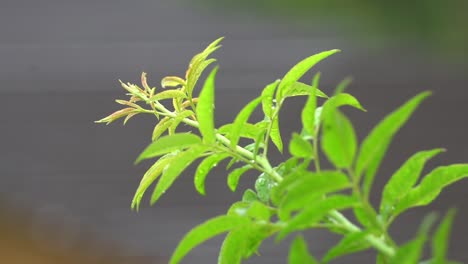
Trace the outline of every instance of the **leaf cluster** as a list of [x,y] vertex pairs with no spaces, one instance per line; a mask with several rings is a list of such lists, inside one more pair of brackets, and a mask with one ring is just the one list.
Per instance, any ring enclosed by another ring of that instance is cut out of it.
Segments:
[[[241,178],[248,171],[255,171],[257,176],[254,188],[245,190],[241,201],[234,203],[225,214],[211,219],[194,228],[183,238],[171,257],[170,264],[179,263],[192,249],[211,238],[226,233],[219,255],[218,263],[239,263],[255,254],[264,240],[275,235],[277,242],[291,235],[296,236],[290,247],[289,263],[327,263],[339,257],[372,248],[378,252],[377,263],[451,263],[447,258],[447,243],[455,211],[450,210],[431,236],[434,214],[426,217],[414,239],[399,246],[387,230],[400,214],[412,208],[430,204],[445,187],[468,176],[468,164],[458,164],[439,167],[421,176],[425,163],[445,150],[439,148],[417,152],[406,161],[392,176],[382,191],[380,206],[376,208],[368,200],[380,165],[393,138],[430,92],[423,92],[410,99],[379,122],[362,141],[358,142],[353,124],[343,112],[345,107],[366,111],[359,101],[345,90],[349,80],[341,82],[332,94],[328,95],[320,88],[320,74],[316,74],[310,84],[300,82],[302,76],[321,61],[340,50],[330,50],[313,55],[297,63],[280,79],[266,85],[261,94],[242,108],[232,122],[216,128],[214,123],[215,81],[218,68],[213,68],[205,81],[197,98],[192,96],[201,73],[216,60],[208,57],[219,48],[221,37],[192,59],[184,77],[169,76],[162,79],[161,87],[166,89],[160,92],[148,86],[145,72],[141,77],[142,88],[133,84],[122,84],[131,99],[116,101],[126,107],[98,121],[108,123],[125,116],[124,123],[134,115],[142,113],[155,115],[157,121],[152,136],[152,142],[138,157],[137,162],[148,159],[157,159],[144,175],[132,201],[132,208],[138,210],[144,193],[156,182],[151,198],[152,205],[169,189],[187,167],[200,160],[194,174],[194,187],[202,195],[206,195],[205,185],[209,172],[223,160],[228,160],[226,181],[230,190],[236,191]],[[302,131],[293,134],[288,146],[289,158],[274,167],[268,157],[270,144],[283,154],[284,145],[278,116],[286,98],[306,95],[307,100],[301,113]],[[300,232],[315,228],[327,229],[344,237],[320,259],[311,254]],[[428,239],[432,241],[432,257],[423,262],[423,248]],[[252,120],[251,115],[260,106],[265,117],[260,120]],[[322,155],[334,166],[330,169],[322,169],[320,165]],[[355,216],[357,223],[353,223],[340,212],[350,210]],[[181,123],[192,128],[191,132],[176,132]],[[168,109],[161,101],[172,100],[172,109]]]

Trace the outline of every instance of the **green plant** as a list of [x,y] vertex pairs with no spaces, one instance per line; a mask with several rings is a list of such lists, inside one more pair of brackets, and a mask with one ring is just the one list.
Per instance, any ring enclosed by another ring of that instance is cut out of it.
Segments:
[[[340,51],[330,50],[308,57],[297,64],[281,79],[266,86],[262,93],[243,108],[232,123],[214,128],[214,100],[216,67],[208,76],[198,97],[192,95],[201,73],[216,60],[207,57],[221,46],[219,38],[191,60],[185,78],[170,76],[162,79],[161,86],[168,89],[158,92],[147,84],[145,72],[141,78],[142,87],[128,83],[123,85],[131,99],[116,101],[126,107],[96,122],[109,123],[125,116],[124,124],[136,114],[152,114],[158,119],[152,135],[152,142],[138,157],[137,162],[147,159],[158,158],[144,175],[132,202],[132,208],[138,210],[143,195],[152,183],[158,180],[151,198],[152,205],[168,190],[183,170],[198,159],[203,158],[195,172],[194,185],[200,194],[205,195],[205,179],[210,170],[223,160],[230,160],[227,169],[240,161],[243,165],[232,170],[227,177],[227,185],[235,192],[240,178],[247,170],[255,170],[259,173],[254,189],[245,190],[241,201],[234,203],[225,214],[211,219],[192,229],[181,241],[172,256],[170,263],[179,263],[194,247],[215,236],[227,233],[219,254],[218,263],[235,264],[255,254],[264,239],[276,235],[277,242],[293,233],[297,235],[290,248],[289,263],[320,263],[309,252],[300,232],[307,229],[320,228],[343,235],[343,239],[323,256],[321,263],[326,263],[340,256],[373,248],[378,252],[377,263],[418,263],[435,217],[431,213],[424,221],[414,239],[402,245],[397,245],[387,230],[398,215],[409,209],[430,204],[448,184],[468,176],[468,164],[460,164],[438,167],[419,179],[425,163],[444,149],[436,149],[418,152],[409,158],[393,175],[383,190],[380,207],[376,208],[369,202],[369,195],[379,166],[394,135],[419,105],[430,93],[424,92],[414,97],[383,119],[369,134],[359,146],[352,124],[339,108],[349,106],[365,111],[356,98],[344,91],[347,81],[341,83],[330,97],[319,89],[320,74],[316,74],[311,85],[299,82],[300,78],[318,62]],[[285,99],[295,96],[308,96],[301,115],[303,130],[293,134],[288,149],[292,157],[273,167],[268,158],[270,141],[283,153],[283,145],[278,117]],[[423,263],[454,263],[446,259],[448,235],[455,212],[450,210],[432,237],[432,257]],[[265,118],[254,123],[249,122],[251,114],[260,104]],[[334,168],[325,170],[320,167],[320,154],[327,157]],[[352,210],[359,224],[354,224],[342,214],[342,210]],[[181,123],[192,127],[194,133],[176,132]],[[161,101],[171,99],[173,110],[169,110]],[[240,138],[251,140],[250,144],[239,146]],[[319,107],[318,98],[324,102]]]

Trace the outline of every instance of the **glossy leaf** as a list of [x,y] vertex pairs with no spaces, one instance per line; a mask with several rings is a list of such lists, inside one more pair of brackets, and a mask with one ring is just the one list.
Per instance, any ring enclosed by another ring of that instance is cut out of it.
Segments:
[[438,227],[434,234],[432,241],[432,251],[434,262],[436,264],[441,263],[445,263],[447,260],[447,251],[449,243],[449,238],[452,227],[453,222],[455,215],[455,210],[451,209],[446,215]]
[[341,195],[333,195],[335,196],[330,196],[322,200],[318,200],[311,204],[307,207],[294,216],[280,232],[276,240],[281,240],[287,235],[292,232],[305,229],[318,222],[328,213],[333,210],[340,210],[352,207],[360,203],[358,200],[352,197]]
[[291,264],[317,264],[319,263],[313,256],[309,254],[306,242],[302,236],[297,236],[292,243],[290,247],[288,258],[288,263]]
[[169,264],[177,264],[194,248],[209,239],[231,230],[239,227],[246,223],[245,218],[236,216],[229,216],[223,215],[211,219],[201,224],[194,228],[188,233],[184,237],[180,242],[171,257]]
[[353,253],[354,253],[368,249],[370,245],[365,238],[369,234],[366,232],[359,231],[361,232],[353,232],[348,234],[336,245],[328,251],[322,260],[323,263],[327,263],[336,258]]
[[236,189],[240,178],[245,172],[253,168],[252,167],[251,165],[247,165],[242,167],[234,169],[233,171],[229,173],[228,178],[228,185],[231,191],[235,192]]
[[380,208],[381,213],[388,216],[392,209],[391,208],[403,197],[408,193],[418,180],[426,162],[433,157],[438,154],[445,150],[442,149],[435,149],[433,150],[421,151],[417,153],[412,156],[392,175],[390,179],[385,186],[383,190],[381,203]]
[[289,190],[282,200],[280,207],[283,210],[294,210],[302,208],[320,199],[325,194],[342,190],[351,186],[351,184],[347,176],[341,172],[335,171],[323,171],[319,173],[303,173],[294,185],[290,186]]
[[461,179],[468,177],[468,164],[456,164],[454,165],[444,166],[437,168],[424,177],[419,185],[410,191],[407,195],[403,197],[397,205],[394,214],[397,215],[407,209],[413,207],[426,205],[433,201],[445,187]]
[[291,68],[285,75],[278,85],[278,89],[276,93],[276,98],[277,102],[280,102],[284,95],[285,91],[298,81],[302,76],[316,64],[327,57],[335,53],[339,52],[339,50],[334,50],[326,51],[311,56],[301,61]]
[[152,134],[152,141],[155,141],[172,125],[173,121],[174,120],[168,117],[166,117],[162,119],[155,127]]
[[257,195],[260,201],[264,202],[268,202],[270,198],[270,192],[271,190],[276,184],[269,176],[262,173],[257,179],[255,183],[255,189],[257,193]]
[[152,196],[151,200],[151,204],[154,204],[166,191],[186,168],[209,148],[202,145],[197,145],[183,152],[181,152],[175,156],[173,162],[170,163],[164,171],[163,174],[157,184]]
[[374,178],[375,174],[387,149],[390,142],[395,134],[400,128],[406,122],[417,107],[422,101],[430,95],[430,92],[424,92],[414,97],[389,115],[375,127],[365,139],[361,145],[356,164],[356,174],[360,176],[365,172],[364,179],[364,193],[367,197],[370,191]]
[[246,124],[252,113],[261,101],[262,97],[258,97],[246,105],[239,113],[236,117],[234,121],[231,129],[229,134],[231,143],[230,144],[233,149],[238,143],[241,135],[241,133],[244,125]]
[[214,68],[206,80],[204,86],[199,96],[198,103],[196,108],[196,112],[199,123],[199,129],[203,137],[204,143],[214,143],[216,139],[215,137],[214,122],[214,109],[215,79],[216,73],[218,68]]
[[211,170],[221,161],[229,157],[229,155],[224,153],[220,153],[218,154],[214,154],[204,159],[199,165],[196,171],[194,178],[194,184],[196,189],[200,194],[205,195],[205,181],[206,177]]
[[336,108],[334,111],[330,111],[325,114],[322,131],[322,138],[321,145],[322,149],[330,161],[338,168],[350,168],[354,160],[357,147],[357,138],[353,127],[350,121],[341,113]]
[[291,141],[289,145],[289,150],[292,155],[296,157],[310,159],[312,159],[314,151],[312,145],[309,141],[305,140],[300,136],[296,133],[293,133]]
[[266,86],[262,92],[261,96],[262,100],[262,108],[265,115],[271,119],[272,118],[273,110],[273,100],[274,94],[280,80],[276,80],[276,81]]
[[152,142],[139,156],[136,161],[137,163],[143,160],[155,157],[177,150],[182,150],[197,144],[201,144],[201,139],[197,136],[193,134],[187,133],[179,133],[162,137],[156,141]]
[[138,211],[142,198],[145,192],[152,183],[161,175],[163,171],[172,160],[174,155],[167,155],[162,157],[153,164],[147,171],[144,175],[139,185],[132,201],[131,208]]

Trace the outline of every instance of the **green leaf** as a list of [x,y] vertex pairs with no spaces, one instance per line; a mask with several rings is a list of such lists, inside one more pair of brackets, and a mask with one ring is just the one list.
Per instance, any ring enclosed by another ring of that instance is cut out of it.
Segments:
[[183,120],[184,119],[195,115],[192,111],[188,110],[185,110],[181,112],[178,112],[176,117],[174,118],[173,119],[172,123],[169,128],[169,133],[171,134],[175,133],[176,130],[178,126]]
[[364,207],[364,203],[362,206],[357,206],[353,208],[353,211],[355,215],[357,220],[365,227],[370,231],[382,232],[380,231],[383,230],[383,224],[380,220],[380,218],[372,207],[370,205],[368,208]]
[[233,123],[232,127],[230,131],[230,135],[231,147],[233,148],[237,145],[241,135],[241,132],[244,128],[244,126],[247,122],[252,113],[261,101],[262,97],[258,97],[246,105],[239,113],[236,117]]
[[179,98],[186,98],[186,94],[183,92],[179,90],[165,90],[155,95],[150,98],[151,101],[157,101],[166,99]]
[[214,154],[204,159],[199,165],[197,169],[194,177],[194,181],[195,187],[198,192],[203,195],[205,195],[205,181],[206,177],[211,170],[213,168],[221,161],[229,157],[229,155],[224,153],[219,153],[221,154]]
[[455,215],[455,210],[451,209],[446,215],[439,226],[436,230],[433,237],[432,242],[432,252],[435,264],[441,263],[445,263],[447,260],[447,252],[449,241],[449,236],[452,228],[453,222]]
[[281,154],[283,151],[283,145],[281,135],[280,133],[279,122],[278,118],[276,118],[272,120],[270,133],[270,137],[273,142]]
[[436,155],[444,151],[444,149],[435,149],[433,150],[421,151],[417,153],[412,156],[392,175],[390,179],[385,186],[383,190],[381,203],[380,208],[381,213],[386,217],[391,213],[393,207],[400,199],[406,195],[417,182],[422,171],[427,161],[432,158]]
[[152,196],[151,200],[151,204],[154,204],[165,192],[173,183],[184,170],[194,161],[207,150],[208,150],[208,146],[197,145],[183,152],[181,152],[175,156],[173,162],[170,163],[164,171],[162,176],[157,184]]
[[363,187],[365,196],[368,196],[374,179],[375,174],[386,151],[390,142],[395,134],[400,128],[406,122],[417,107],[424,99],[430,95],[430,92],[424,92],[414,97],[389,115],[375,127],[365,139],[361,145],[356,164],[356,175],[361,176],[365,170],[364,181],[364,187]]
[[176,264],[180,262],[191,250],[200,244],[211,238],[221,234],[229,231],[235,228],[238,228],[246,223],[246,219],[242,217],[236,216],[229,216],[223,215],[211,219],[194,228],[188,233],[184,237],[180,242],[171,257],[169,264]]
[[273,214],[274,213],[269,207],[262,203],[258,201],[253,201],[248,210],[247,211],[247,215],[252,218],[256,220],[264,221],[268,222]]
[[351,186],[351,184],[347,176],[341,172],[335,171],[323,171],[319,173],[302,173],[294,185],[290,185],[287,193],[283,199],[280,206],[281,210],[293,210],[300,209],[318,200],[325,194],[342,190]]
[[352,81],[352,79],[351,77],[347,77],[339,83],[336,88],[334,93],[335,95],[343,93],[345,89],[349,86]]
[[361,103],[353,96],[347,93],[340,93],[333,96],[327,100],[324,104],[324,108],[326,108],[330,107],[334,109],[343,106],[350,106],[365,112],[367,111],[366,109],[362,107]]
[[247,231],[244,227],[243,229],[237,229],[232,231],[228,233],[222,244],[218,258],[218,264],[240,264],[241,262],[246,245],[246,240],[248,235]]
[[301,82],[296,82],[287,89],[282,96],[283,96],[283,98],[289,97],[300,96],[311,95],[309,94],[314,93],[316,96],[324,98],[328,98],[328,96],[323,92],[317,88],[318,87],[308,85]]
[[219,68],[215,67],[207,78],[205,82],[204,86],[199,96],[198,105],[197,103],[196,112],[199,123],[199,129],[203,137],[204,142],[208,144],[214,143],[216,140],[215,136],[214,123],[214,101],[215,77],[218,69]]
[[292,155],[296,157],[308,159],[312,159],[313,157],[313,152],[314,154],[313,148],[310,142],[304,139],[296,133],[293,133],[291,141],[289,145],[289,150]]
[[336,245],[328,251],[322,260],[323,263],[327,263],[336,258],[353,253],[354,253],[368,249],[370,245],[365,238],[368,234],[368,232],[353,232],[348,234]]
[[[265,122],[260,122],[255,124],[245,123],[242,125],[242,129],[240,131],[240,137],[248,138],[253,139],[257,139],[259,134],[264,133],[266,129],[268,124]],[[218,129],[218,133],[228,135],[230,135],[234,124],[227,124],[222,126]]]
[[436,218],[436,214],[430,214],[424,218],[423,222],[420,227],[416,238],[407,243],[402,246],[397,250],[395,255],[392,259],[391,264],[411,264],[418,263],[421,257],[423,250],[424,245],[427,239],[427,235]]
[[288,259],[288,263],[291,264],[317,264],[319,263],[314,257],[309,254],[306,242],[302,236],[297,236],[292,243],[290,249]]
[[136,161],[136,163],[140,162],[140,161],[158,156],[177,150],[181,150],[192,146],[196,144],[201,144],[201,139],[197,136],[193,134],[187,133],[178,133],[176,134],[170,135],[162,137],[156,141],[152,142],[139,156]]
[[397,215],[407,209],[413,207],[426,205],[433,201],[445,187],[461,179],[468,177],[468,164],[454,164],[456,165],[443,166],[435,169],[422,179],[421,183],[413,189],[397,203],[394,215]]
[[323,128],[321,145],[324,152],[332,163],[338,168],[350,168],[353,162],[357,147],[357,141],[353,126],[349,120],[341,113],[336,108],[334,111],[330,111],[325,114]]
[[321,220],[328,213],[333,210],[340,210],[352,207],[360,203],[356,198],[343,195],[333,195],[335,196],[330,196],[322,200],[317,200],[304,209],[294,216],[280,232],[278,235],[277,240],[281,240],[287,235],[292,232],[309,228],[311,225],[315,224]]
[[257,195],[253,190],[249,189],[246,189],[242,197],[242,201],[252,203],[250,202],[258,201],[258,199]]
[[163,171],[172,160],[174,156],[173,154],[169,154],[162,157],[153,164],[147,171],[144,175],[139,185],[132,201],[131,208],[138,211],[143,196],[148,187],[160,176]]
[[245,165],[245,166],[238,168],[234,169],[228,176],[228,185],[231,191],[235,192],[236,189],[240,178],[245,172],[253,168],[252,167],[251,165]]
[[186,86],[185,80],[182,79],[182,78],[175,76],[165,76],[161,81],[161,87],[166,88],[171,87]]
[[152,141],[155,141],[172,125],[173,121],[174,120],[168,117],[166,117],[162,119],[155,127],[152,134]]
[[[315,134],[315,111],[317,107],[317,99],[316,90],[310,90],[308,98],[306,103],[302,111],[301,116],[302,123],[303,127],[308,134],[313,135]],[[318,87],[318,83],[320,78],[320,74],[319,73],[314,76],[313,83],[313,87]]]
[[280,82],[276,93],[276,97],[277,103],[281,101],[286,90],[294,84],[309,70],[316,64],[327,57],[335,53],[339,52],[339,50],[333,50],[322,52],[309,57],[301,61],[294,66],[288,71]]
[[262,92],[261,96],[262,100],[262,108],[265,115],[271,119],[272,118],[273,110],[273,99],[274,93],[278,84],[281,80],[276,80],[276,81],[266,86]]

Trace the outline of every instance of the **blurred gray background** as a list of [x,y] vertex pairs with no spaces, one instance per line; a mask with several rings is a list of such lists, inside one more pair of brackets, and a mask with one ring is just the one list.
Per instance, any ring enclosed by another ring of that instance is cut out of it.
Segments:
[[[32,223],[51,223],[65,244],[83,232],[92,233],[95,239],[119,245],[127,255],[167,258],[183,235],[192,227],[208,218],[225,212],[230,203],[239,199],[241,192],[232,193],[227,189],[223,168],[215,169],[208,177],[207,196],[202,198],[193,188],[193,172],[187,171],[155,206],[150,208],[146,199],[139,213],[130,211],[131,198],[149,162],[133,167],[133,160],[149,142],[155,119],[150,117],[135,117],[124,128],[120,121],[108,126],[93,124],[96,120],[120,108],[113,99],[126,97],[117,80],[137,82],[142,71],[147,71],[150,84],[157,85],[165,75],[183,75],[191,57],[219,36],[225,36],[222,49],[214,53],[220,65],[217,82],[216,107],[217,125],[230,122],[241,107],[259,93],[266,84],[282,76],[296,61],[320,51],[337,48],[344,51],[319,64],[303,81],[309,81],[314,71],[322,71],[322,89],[330,93],[339,81],[350,75],[354,80],[348,91],[360,100],[369,113],[348,110],[361,140],[378,120],[418,92],[431,89],[435,94],[423,104],[392,144],[377,178],[374,201],[378,202],[380,190],[388,177],[405,159],[418,150],[439,147],[447,148],[448,152],[434,159],[428,167],[451,163],[468,162],[467,120],[468,106],[467,20],[460,16],[468,11],[465,1],[415,1],[414,5],[399,1],[393,6],[365,8],[368,1],[357,1],[356,6],[314,5],[314,1],[293,1],[287,4],[281,1],[241,1],[234,3],[218,1],[148,1],[57,1],[2,0],[0,4],[0,199],[31,214]],[[468,204],[466,200],[467,180],[448,188],[430,207],[417,209],[402,216],[392,231],[399,243],[412,238],[424,214],[434,210],[443,214],[450,206],[458,209],[449,255],[457,260],[468,262],[467,243]],[[300,125],[299,115],[304,99],[292,99],[286,104],[280,118],[283,136],[287,139]],[[246,263],[285,263],[289,241],[276,245],[270,240],[261,250],[262,256],[253,258]],[[185,263],[215,263],[221,240],[220,236],[202,245],[187,257]],[[310,231],[306,234],[312,253],[320,257],[338,238],[321,231]],[[366,253],[341,259],[335,263],[374,263],[374,253]],[[243,177],[242,187],[251,186],[253,177]],[[287,157],[272,152],[275,163]]]

